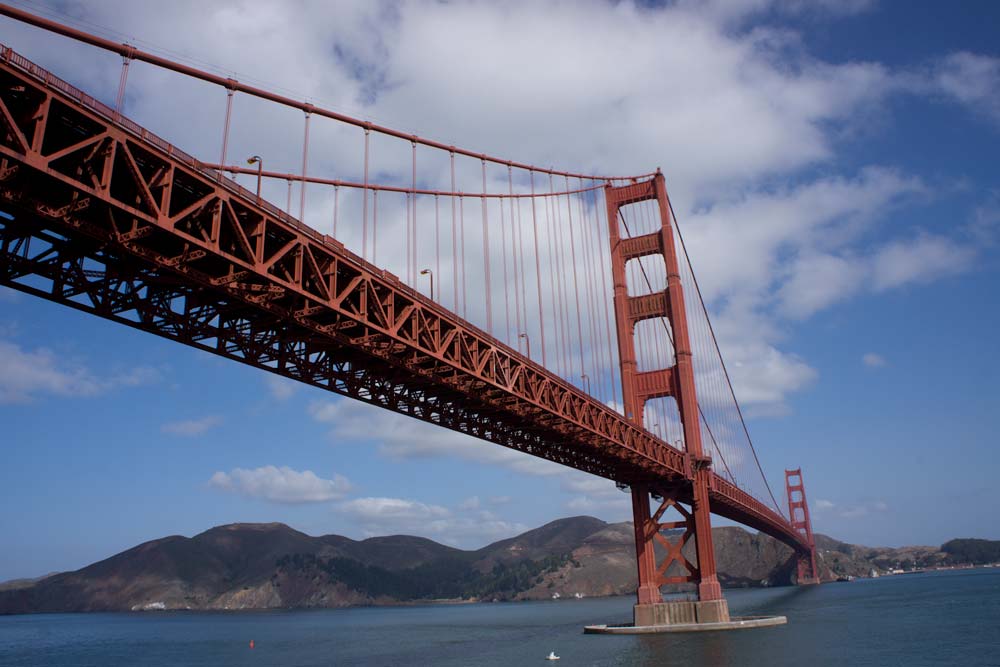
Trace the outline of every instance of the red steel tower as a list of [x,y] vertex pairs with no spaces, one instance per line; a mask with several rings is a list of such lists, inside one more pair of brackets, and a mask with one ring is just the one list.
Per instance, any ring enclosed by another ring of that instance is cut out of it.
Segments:
[[[642,428],[646,401],[671,396],[676,402],[682,426],[687,457],[685,478],[674,480],[621,480],[631,487],[639,583],[634,617],[636,625],[729,621],[729,611],[717,578],[710,519],[709,492],[711,460],[703,451],[686,310],[664,176],[658,171],[652,179],[617,187],[609,185],[605,189],[610,237],[615,309],[623,391],[623,405],[626,417]],[[674,367],[640,372],[637,367],[635,325],[642,320],[665,317],[673,333]],[[629,295],[626,280],[626,263],[650,255],[662,255],[668,280],[664,291],[638,296]],[[649,234],[623,238],[618,224],[622,207],[649,200],[657,201],[661,229]],[[660,592],[661,585],[685,582],[697,584],[698,601],[664,602]],[[681,550],[694,537],[697,561],[693,565]],[[661,522],[664,513],[673,507],[682,520]],[[653,546],[658,544],[666,554],[659,564]],[[650,495],[661,501],[657,510],[651,514]],[[678,503],[682,500],[690,506],[690,511]]]
[[790,521],[794,529],[798,531],[803,535],[808,546],[808,553],[797,552],[797,584],[819,584],[819,573],[816,562],[815,547],[809,512],[804,489],[804,484],[801,469],[785,470],[785,479]]

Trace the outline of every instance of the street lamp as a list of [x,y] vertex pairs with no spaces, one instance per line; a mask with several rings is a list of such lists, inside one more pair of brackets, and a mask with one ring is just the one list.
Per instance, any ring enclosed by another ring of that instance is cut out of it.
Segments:
[[430,279],[430,298],[433,302],[434,298],[434,279],[433,272],[430,268],[425,268],[420,271],[420,275],[428,275]]
[[530,339],[527,333],[520,333],[518,337],[519,339],[522,338],[525,340],[526,348],[526,355],[529,359],[531,358],[530,349]]
[[256,193],[257,203],[259,204],[261,200],[261,187],[262,177],[263,161],[261,157],[257,155],[254,155],[247,159],[247,164],[250,165],[257,164],[257,186]]
[[582,373],[581,378],[584,382],[586,388],[586,392],[589,394],[591,393],[590,388],[590,379],[588,375],[587,374],[583,374]]

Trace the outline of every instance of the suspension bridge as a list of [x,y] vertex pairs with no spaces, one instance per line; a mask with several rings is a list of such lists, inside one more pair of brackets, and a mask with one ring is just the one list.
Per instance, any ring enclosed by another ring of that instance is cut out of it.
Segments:
[[[452,146],[293,99],[0,4],[0,14],[123,58],[114,106],[88,95],[4,45],[0,54],[0,230],[0,284],[240,362],[614,481],[632,494],[638,579],[635,625],[729,621],[729,611],[718,580],[711,534],[712,513],[774,536],[794,549],[799,584],[819,581],[801,470],[786,470],[786,503],[777,502],[756,455],[659,169],[628,177],[545,168]],[[130,65],[142,62],[212,87],[224,101],[218,157],[194,157],[125,116]],[[242,97],[302,113],[301,168],[294,172],[265,170],[268,154],[230,161],[231,129]],[[694,584],[698,601],[664,603],[661,585]],[[337,153],[336,165],[310,169],[310,145]]]

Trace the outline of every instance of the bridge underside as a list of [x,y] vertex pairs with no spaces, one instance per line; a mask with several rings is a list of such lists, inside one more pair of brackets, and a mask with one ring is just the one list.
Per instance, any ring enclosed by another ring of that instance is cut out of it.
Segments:
[[[692,459],[410,288],[391,275],[363,261],[334,240],[305,227],[138,126],[7,50],[0,66],[0,209],[13,217],[0,220],[0,284],[322,388],[609,479],[639,485],[686,503],[692,501]],[[711,511],[772,535],[802,552],[802,538],[782,516],[718,475],[710,475]]]
[[[120,250],[107,234],[101,240],[6,203],[1,209],[15,216],[13,220],[0,219],[0,284],[88,313],[327,390],[616,481],[645,481],[655,494],[691,503],[690,480],[656,478],[642,467],[610,459],[601,450],[586,452],[563,427],[544,428],[520,412],[504,411],[489,399],[498,391],[483,381],[458,384],[442,381],[440,374],[414,371],[394,359],[359,352],[356,347],[290,321],[276,304],[249,303],[206,285],[193,285],[190,280]],[[716,475],[713,487],[732,487],[711,491],[712,512],[773,535],[774,527],[739,503],[741,491]],[[783,535],[774,535],[791,546],[798,547]]]

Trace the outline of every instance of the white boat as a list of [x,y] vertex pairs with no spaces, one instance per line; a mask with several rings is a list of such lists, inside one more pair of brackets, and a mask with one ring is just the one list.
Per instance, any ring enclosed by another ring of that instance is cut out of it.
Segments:
[[557,656],[554,652],[550,652],[550,653],[545,659],[550,661],[559,660],[561,656]]

